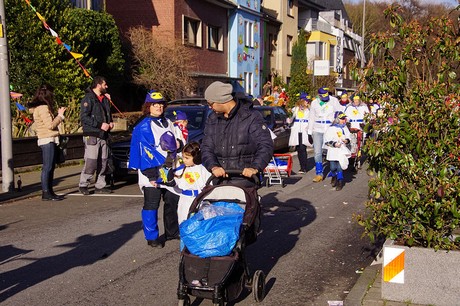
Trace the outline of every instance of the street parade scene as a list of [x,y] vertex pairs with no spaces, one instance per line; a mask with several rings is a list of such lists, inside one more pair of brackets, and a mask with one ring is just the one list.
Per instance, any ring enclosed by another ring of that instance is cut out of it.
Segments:
[[326,1],[274,0],[111,1],[107,0],[0,0],[1,181],[0,204],[0,305],[325,305],[330,306],[419,305],[452,306],[460,302],[460,51],[460,4],[453,0],[427,2],[419,0],[395,1],[343,0]]

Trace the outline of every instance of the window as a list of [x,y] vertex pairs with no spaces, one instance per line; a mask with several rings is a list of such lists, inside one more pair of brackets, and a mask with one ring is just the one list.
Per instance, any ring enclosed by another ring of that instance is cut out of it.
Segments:
[[268,51],[270,56],[273,56],[273,52],[276,51],[277,41],[277,35],[275,34],[269,34],[268,43]]
[[201,22],[184,16],[183,23],[184,27],[183,28],[183,42],[184,44],[198,47],[201,47],[202,43],[201,38]]
[[244,84],[245,92],[249,94],[249,95],[253,95],[253,74],[250,72],[245,72],[244,75]]
[[210,26],[208,26],[208,38],[207,36],[208,42],[208,49],[218,50],[223,51],[222,34],[222,29],[218,27]]
[[78,8],[82,8],[89,9],[97,11],[102,11],[103,9],[103,0],[71,0],[71,2],[74,6]]
[[292,16],[294,15],[293,9],[294,5],[294,0],[287,0],[287,15]]
[[88,8],[88,1],[86,0],[73,0],[71,1],[74,6],[78,8]]
[[287,51],[287,55],[290,56],[292,55],[292,43],[293,37],[288,35],[287,38],[287,47],[286,45]]
[[324,53],[325,52],[324,48],[324,44],[323,42],[319,42],[318,48],[318,52],[317,56],[321,59],[324,59],[325,58]]
[[249,47],[253,47],[254,45],[253,26],[253,22],[247,21],[245,21],[244,24],[245,30],[245,34],[244,38],[245,46]]
[[330,47],[329,60],[331,69],[332,68],[334,68],[335,64],[335,46],[331,44]]

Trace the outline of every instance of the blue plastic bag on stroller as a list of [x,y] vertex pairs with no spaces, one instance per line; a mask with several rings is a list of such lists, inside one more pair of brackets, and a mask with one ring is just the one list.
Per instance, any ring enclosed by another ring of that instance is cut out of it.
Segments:
[[186,246],[190,253],[203,258],[217,256],[226,256],[230,254],[239,238],[239,233],[243,218],[244,209],[235,203],[221,201],[210,204],[202,205],[198,212],[180,224],[180,230],[181,242]]

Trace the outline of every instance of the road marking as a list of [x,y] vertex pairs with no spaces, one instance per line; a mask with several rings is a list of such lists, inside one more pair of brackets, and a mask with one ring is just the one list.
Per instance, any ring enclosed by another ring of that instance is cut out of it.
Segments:
[[383,278],[385,282],[400,283],[404,284],[404,261],[405,253],[404,249],[398,248],[384,247],[384,263]]
[[70,196],[74,196],[93,197],[123,197],[138,198],[142,198],[145,196],[141,195],[136,195],[118,194],[95,194],[85,195],[77,193],[71,193],[67,194],[61,194],[59,195]]

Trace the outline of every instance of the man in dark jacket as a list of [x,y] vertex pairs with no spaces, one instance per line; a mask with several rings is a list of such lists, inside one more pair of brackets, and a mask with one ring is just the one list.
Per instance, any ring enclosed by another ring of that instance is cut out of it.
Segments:
[[106,187],[106,181],[105,177],[107,166],[109,149],[107,143],[108,133],[114,126],[110,109],[110,96],[107,92],[108,86],[104,77],[96,76],[81,102],[81,106],[80,117],[83,130],[83,139],[85,147],[84,159],[85,163],[81,173],[79,184],[79,191],[85,195],[89,194],[88,186],[96,170],[98,175],[95,185],[95,193],[99,193],[106,194],[111,193],[110,189]]
[[[226,170],[241,170],[243,176],[249,178],[253,175],[261,174],[273,156],[273,142],[269,130],[264,121],[260,113],[252,108],[252,104],[239,101],[236,101],[232,95],[233,85],[216,81],[209,86],[205,92],[205,98],[213,112],[207,120],[204,132],[204,136],[201,147],[202,155],[202,164],[216,177],[227,177]],[[243,185],[249,185],[245,179]],[[239,180],[234,180],[237,184]]]

